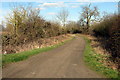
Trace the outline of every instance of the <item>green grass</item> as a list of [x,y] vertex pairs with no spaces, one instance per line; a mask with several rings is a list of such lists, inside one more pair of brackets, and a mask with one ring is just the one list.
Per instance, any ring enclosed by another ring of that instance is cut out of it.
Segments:
[[55,45],[43,48],[40,48],[31,50],[18,53],[12,54],[10,54],[2,55],[2,64],[4,67],[4,65],[9,63],[16,62],[24,60],[33,55],[44,52],[51,50],[58,47],[71,40],[75,38],[72,37],[71,39],[65,41]]
[[98,62],[104,58],[102,57],[110,57],[106,55],[103,55],[95,53],[93,49],[90,44],[91,41],[85,37],[84,38],[86,42],[86,47],[84,53],[84,60],[87,66],[88,66],[93,70],[94,70],[100,74],[102,74],[108,78],[110,78],[114,80],[120,80],[120,77],[118,75],[118,71],[116,70],[114,70],[103,65],[104,64],[100,62]]

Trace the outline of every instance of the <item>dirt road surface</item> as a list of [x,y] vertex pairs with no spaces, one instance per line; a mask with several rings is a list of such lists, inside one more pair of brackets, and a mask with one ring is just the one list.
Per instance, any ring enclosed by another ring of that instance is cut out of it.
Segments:
[[85,41],[81,38],[80,37],[76,37],[75,39],[70,41],[63,45],[53,50],[47,52],[41,53],[31,57],[26,60],[15,63],[13,63],[6,66],[8,67],[3,68],[3,78],[102,78],[102,76],[91,70],[86,66],[83,60],[83,53],[85,45]]

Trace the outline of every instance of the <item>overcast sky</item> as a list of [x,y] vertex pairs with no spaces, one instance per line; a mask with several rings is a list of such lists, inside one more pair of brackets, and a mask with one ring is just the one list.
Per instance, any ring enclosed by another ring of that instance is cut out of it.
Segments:
[[[55,15],[63,8],[64,8],[68,9],[69,13],[69,19],[67,20],[72,21],[77,21],[79,19],[81,11],[81,7],[89,4],[90,2],[92,5],[93,6],[97,6],[100,12],[101,13],[105,12],[104,11],[110,14],[111,13],[117,12],[118,8],[117,5],[118,0],[36,0],[38,1],[32,0],[2,0],[0,3],[1,7],[0,5],[0,23],[3,20],[5,20],[5,17],[9,14],[7,13],[11,13],[11,9],[13,4],[21,4],[25,6],[28,4],[32,4],[33,8],[38,9],[40,9],[41,10],[40,15],[44,17],[47,20],[55,20]],[[94,1],[92,2],[89,1]],[[102,14],[101,15],[102,17]]]

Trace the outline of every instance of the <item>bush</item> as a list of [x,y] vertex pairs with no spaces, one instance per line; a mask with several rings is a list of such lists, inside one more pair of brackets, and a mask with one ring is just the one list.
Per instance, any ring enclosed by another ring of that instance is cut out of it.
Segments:
[[[61,28],[61,26],[57,23],[53,22],[49,22],[43,19],[39,14],[40,10],[37,10],[33,8],[30,6],[25,7],[21,6],[16,6],[18,7],[14,7],[14,9],[12,11],[11,15],[8,16],[6,20],[6,25],[5,32],[6,30],[7,34],[2,34],[2,43],[3,49],[4,51],[5,47],[11,46],[15,46],[22,45],[22,44],[37,40],[37,39],[49,37],[56,36],[63,34],[66,34],[66,29]],[[10,48],[8,52],[13,52],[15,51],[11,51],[11,50]]]
[[120,68],[120,62],[119,64],[120,60],[120,25],[119,27],[120,23],[120,15],[119,15],[113,14],[115,15],[112,15],[106,18],[101,22],[95,25],[94,24],[93,31],[95,34],[95,36],[99,36],[103,37],[107,39],[106,43],[105,47],[106,45],[106,50],[107,50],[111,53],[111,57],[114,62],[117,63],[119,68]]
[[118,30],[119,27],[118,24],[119,19],[118,21],[118,15],[110,15],[112,16],[107,16],[107,19],[105,16],[105,20],[104,18],[102,22],[101,20],[101,22],[96,24],[93,26],[93,30],[95,33],[95,35],[99,35],[103,36],[107,37],[106,36],[110,37],[112,34],[113,33],[117,30]]

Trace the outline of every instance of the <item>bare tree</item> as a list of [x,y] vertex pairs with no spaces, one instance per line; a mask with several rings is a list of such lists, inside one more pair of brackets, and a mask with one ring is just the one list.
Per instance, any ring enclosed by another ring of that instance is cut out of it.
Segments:
[[95,6],[92,8],[91,9],[91,4],[87,5],[89,6],[84,6],[82,7],[82,11],[80,21],[82,20],[83,24],[85,23],[87,26],[87,28],[89,28],[91,21],[96,21],[98,16],[99,16],[98,8]]
[[68,10],[67,10],[63,8],[57,15],[58,16],[56,16],[59,21],[61,21],[62,25],[65,26],[66,26],[66,24],[69,14]]

